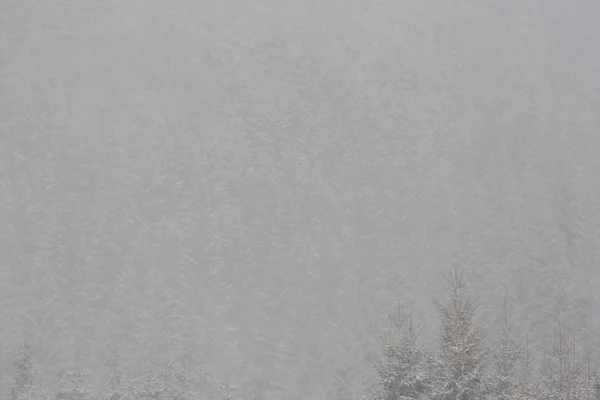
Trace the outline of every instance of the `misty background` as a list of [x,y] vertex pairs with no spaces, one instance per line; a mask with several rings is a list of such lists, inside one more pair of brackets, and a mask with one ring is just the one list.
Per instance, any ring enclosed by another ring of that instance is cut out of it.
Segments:
[[435,342],[438,326],[432,298],[440,295],[444,273],[458,261],[466,271],[471,294],[479,298],[480,316],[491,334],[502,324],[505,293],[520,336],[528,335],[535,361],[550,347],[558,323],[563,323],[582,349],[600,350],[600,56],[600,3],[596,1],[386,0],[54,1],[0,0],[0,313],[1,371],[7,371],[12,346],[24,337],[37,344],[45,370],[53,371],[80,351],[97,391],[102,389],[109,373],[104,363],[114,345],[127,360],[124,374],[133,378],[152,362],[148,356],[179,358],[198,374],[263,392],[267,398],[342,399],[362,395],[373,381],[388,311],[410,310],[425,340]]

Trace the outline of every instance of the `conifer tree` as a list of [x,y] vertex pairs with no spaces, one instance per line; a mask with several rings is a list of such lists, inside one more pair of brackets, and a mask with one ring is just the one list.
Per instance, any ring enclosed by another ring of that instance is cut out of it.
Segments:
[[55,394],[55,400],[92,400],[91,388],[88,379],[88,373],[83,367],[81,361],[78,348],[77,348],[74,361],[71,366],[65,366],[59,376],[59,386],[57,391]]
[[481,328],[475,326],[473,321],[477,308],[475,300],[469,298],[466,292],[466,285],[462,273],[456,267],[449,277],[451,296],[447,303],[443,304],[435,300],[441,320],[442,327],[440,332],[439,355],[436,361],[436,383],[432,397],[437,400],[463,400],[482,399],[485,393],[484,380],[486,369],[489,363],[489,353],[484,346],[484,335]]
[[517,364],[522,354],[522,350],[512,338],[513,324],[508,321],[508,315],[506,300],[505,296],[504,307],[504,323],[502,329],[502,336],[498,351],[493,360],[493,370],[490,378],[488,396],[489,400],[506,400],[513,399],[516,393],[517,379]]
[[431,357],[426,350],[421,347],[417,340],[417,335],[412,323],[412,315],[409,319],[407,328],[400,318],[390,315],[390,336],[389,341],[385,348],[385,362],[378,364],[377,371],[382,388],[382,399],[387,400],[426,399],[432,387],[431,364]]
[[545,400],[570,400],[581,399],[582,395],[581,369],[581,363],[576,361],[574,352],[569,344],[566,336],[560,328],[558,336],[554,343],[552,355],[548,361],[544,365],[541,377],[541,387],[542,395]]
[[524,351],[520,359],[521,363],[517,379],[514,396],[514,400],[534,400],[539,398],[538,392],[539,392],[537,384],[533,381],[532,372],[532,363],[529,348],[528,338],[527,337]]

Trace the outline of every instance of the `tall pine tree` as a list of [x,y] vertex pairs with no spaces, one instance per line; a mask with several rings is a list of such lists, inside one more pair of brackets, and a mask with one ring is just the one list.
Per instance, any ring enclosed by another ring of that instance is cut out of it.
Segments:
[[77,347],[74,361],[71,366],[66,366],[61,372],[59,377],[60,379],[58,389],[55,394],[55,400],[92,400],[91,388],[89,382],[89,375],[82,364],[78,349]]
[[490,361],[489,352],[484,346],[484,335],[482,329],[474,325],[473,319],[477,310],[476,301],[468,297],[466,290],[466,284],[462,273],[456,267],[449,277],[450,289],[450,298],[445,304],[435,301],[441,320],[440,343],[439,354],[436,367],[437,372],[435,388],[432,397],[437,400],[467,400],[480,399],[484,396],[485,390],[484,380],[486,369]]
[[582,398],[582,366],[575,358],[575,353],[562,329],[563,328],[559,328],[559,332],[554,344],[552,355],[546,362],[543,368],[541,378],[541,387],[542,395],[545,400],[578,400]]
[[528,339],[527,337],[524,351],[520,360],[521,362],[520,368],[518,374],[514,395],[514,400],[534,400],[540,398],[539,393],[539,388],[536,382],[534,382],[532,374],[532,362],[529,347]]
[[408,321],[408,327],[404,326],[404,322],[398,317],[390,315],[391,328],[389,341],[385,348],[385,362],[379,364],[377,370],[383,393],[383,400],[427,399],[432,387],[431,365],[431,356],[419,343],[412,321],[412,315]]
[[508,314],[506,300],[505,296],[504,307],[504,323],[502,329],[502,335],[497,354],[494,356],[492,373],[490,377],[488,397],[491,400],[507,400],[514,399],[517,387],[517,364],[522,354],[522,350],[512,338],[513,324],[508,322]]

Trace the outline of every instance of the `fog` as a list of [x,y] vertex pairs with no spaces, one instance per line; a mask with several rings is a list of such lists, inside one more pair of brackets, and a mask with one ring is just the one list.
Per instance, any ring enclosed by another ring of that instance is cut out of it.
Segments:
[[76,357],[86,368],[92,393],[104,393],[111,373],[106,360],[119,353],[124,381],[141,377],[161,360],[174,360],[213,386],[233,385],[242,399],[356,399],[378,382],[373,364],[381,357],[389,312],[410,312],[423,343],[437,344],[439,323],[433,299],[443,297],[444,276],[456,263],[463,269],[490,347],[497,341],[506,308],[516,322],[516,340],[527,338],[535,364],[541,363],[560,325],[576,342],[577,352],[590,351],[599,361],[600,297],[600,1],[384,0],[194,1],[4,0],[0,2],[0,286],[1,397],[10,399],[11,363],[17,344],[27,340],[36,350],[36,379],[51,389],[59,369]]

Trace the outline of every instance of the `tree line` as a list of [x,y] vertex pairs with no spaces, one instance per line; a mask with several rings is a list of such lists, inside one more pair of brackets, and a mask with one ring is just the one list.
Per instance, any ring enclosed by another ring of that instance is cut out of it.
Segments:
[[[409,399],[432,400],[600,400],[600,374],[590,367],[590,352],[584,360],[578,359],[573,344],[560,328],[549,357],[540,368],[534,368],[527,342],[519,343],[514,337],[514,324],[510,323],[505,302],[505,317],[498,346],[487,347],[483,327],[475,322],[478,309],[476,300],[468,295],[463,272],[456,268],[448,276],[448,295],[445,301],[434,300],[441,323],[436,351],[427,348],[420,340],[410,315],[389,315],[390,329],[383,351],[382,359],[374,366],[378,382],[362,400],[405,400]],[[149,368],[135,379],[125,380],[122,369],[123,361],[116,346],[112,346],[111,357],[104,363],[110,372],[99,393],[93,391],[89,374],[77,350],[71,363],[62,366],[50,376],[36,368],[36,351],[30,342],[24,339],[14,349],[11,362],[7,395],[10,400],[183,400],[201,399],[206,400],[265,399],[265,393],[241,391],[233,385],[213,382],[190,372],[184,362],[165,359],[149,359]]]
[[505,316],[499,343],[494,349],[486,346],[483,327],[474,322],[478,309],[477,302],[466,292],[466,281],[462,272],[456,267],[448,277],[449,295],[445,302],[435,301],[441,325],[438,337],[438,349],[434,353],[420,342],[410,316],[406,317],[390,315],[391,331],[385,346],[384,358],[377,366],[379,386],[370,397],[379,400],[404,400],[408,399],[435,400],[600,400],[600,378],[597,372],[590,367],[590,352],[584,360],[578,359],[573,343],[560,328],[549,356],[538,369],[534,367],[527,342],[519,343],[514,337],[514,324],[509,322],[505,303]]

